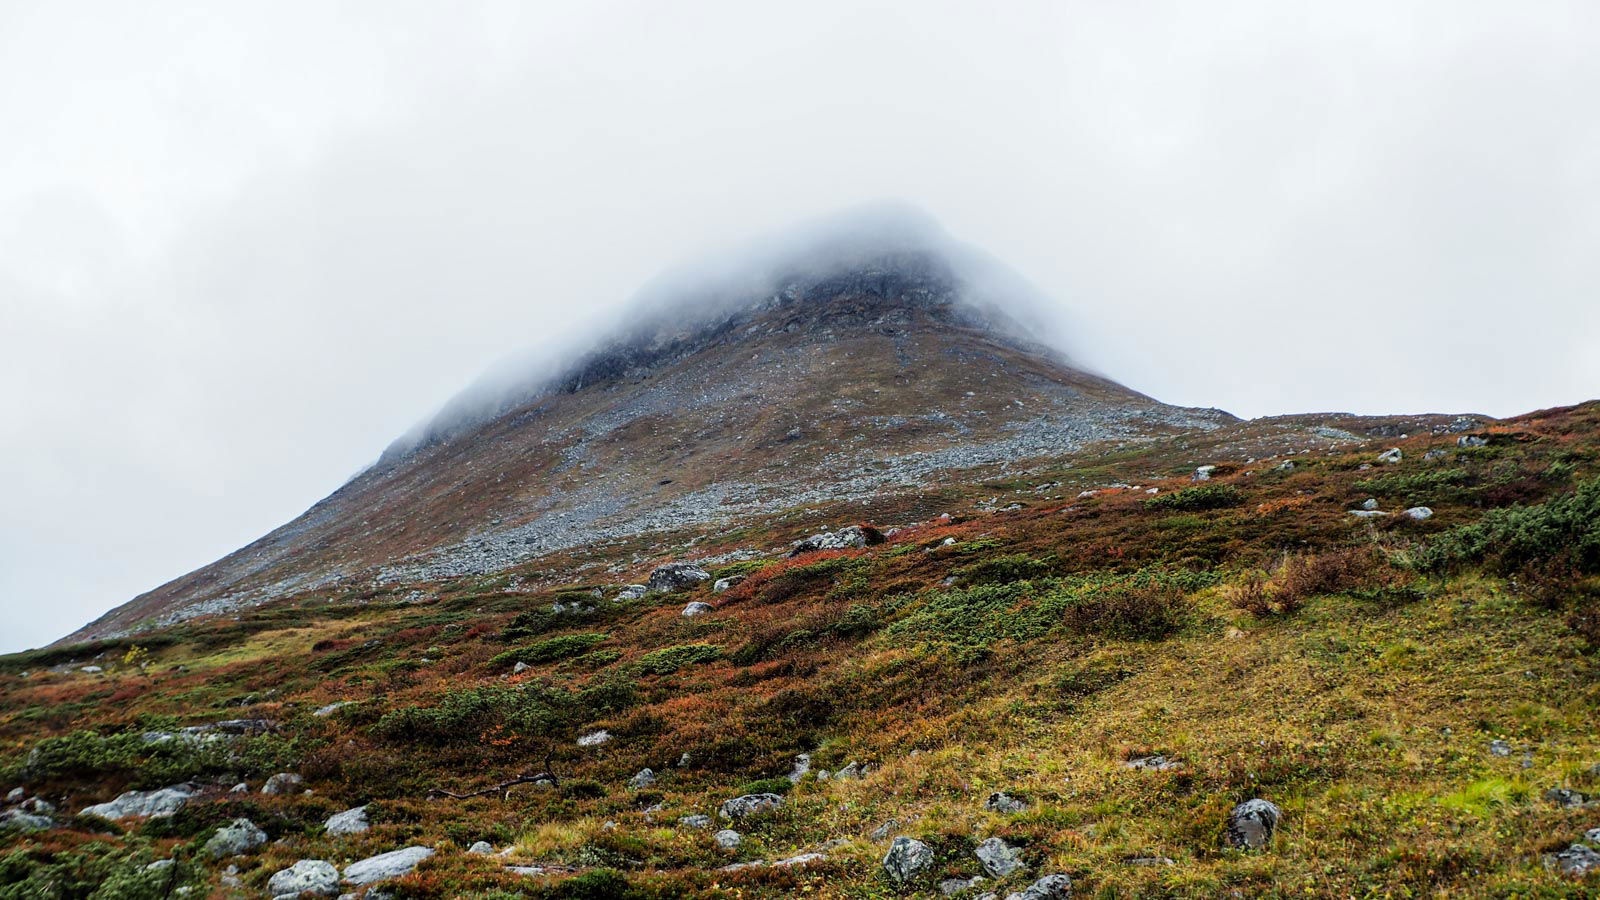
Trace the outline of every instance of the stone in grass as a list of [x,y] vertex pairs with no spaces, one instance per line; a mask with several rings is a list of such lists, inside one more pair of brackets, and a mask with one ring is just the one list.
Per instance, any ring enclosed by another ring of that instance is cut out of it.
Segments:
[[991,837],[978,844],[974,852],[986,872],[996,878],[1002,878],[1021,868],[1022,864],[1019,850],[998,837]]
[[914,880],[926,871],[933,863],[933,851],[927,844],[910,837],[902,835],[895,838],[891,844],[881,864],[883,872],[892,881],[903,884]]
[[684,617],[694,617],[714,611],[714,607],[707,603],[699,601],[694,601],[686,605],[681,614]]
[[705,570],[696,564],[684,562],[676,562],[662,565],[653,570],[649,577],[647,587],[651,592],[671,592],[686,588],[711,578]]
[[303,777],[294,773],[279,773],[268,778],[260,791],[265,794],[285,794],[296,792],[304,783]]
[[1071,878],[1064,874],[1052,874],[1040,878],[1023,890],[1009,894],[1006,900],[1066,900],[1071,897]]
[[420,846],[411,846],[370,857],[351,864],[344,869],[343,879],[346,884],[364,885],[400,877],[412,871],[421,861],[434,855],[434,849]]
[[1566,788],[1551,788],[1545,792],[1544,799],[1556,805],[1567,809],[1582,807],[1588,800],[1588,796],[1582,792]]
[[984,806],[988,811],[1006,814],[1013,814],[1025,811],[1028,806],[1027,801],[1009,794],[1004,791],[997,791],[990,794],[985,801]]
[[941,894],[945,896],[955,896],[975,889],[987,881],[983,876],[973,876],[969,878],[953,878],[942,880],[938,886]]
[[732,820],[738,820],[774,810],[783,805],[783,796],[773,793],[759,793],[740,796],[724,802],[719,811],[721,818]]
[[1263,799],[1254,798],[1238,805],[1231,811],[1227,821],[1226,840],[1229,845],[1237,849],[1256,850],[1265,847],[1270,841],[1282,818],[1282,812],[1276,805]]
[[370,825],[367,810],[367,806],[363,805],[333,815],[325,821],[325,833],[330,836],[338,836],[368,832]]
[[641,770],[630,779],[630,786],[637,789],[649,787],[656,783],[656,776],[652,769],[647,767]]
[[330,863],[323,860],[302,859],[290,867],[277,872],[268,880],[267,893],[274,897],[298,897],[308,893],[317,896],[333,896],[338,893],[339,871]]
[[1583,878],[1591,874],[1600,873],[1600,853],[1583,844],[1575,843],[1564,850],[1546,855],[1543,860],[1546,870],[1566,877]]
[[468,848],[467,853],[477,855],[491,855],[494,851],[494,846],[487,842],[481,840],[474,843]]
[[725,849],[734,849],[740,846],[743,840],[742,835],[737,831],[730,829],[723,829],[713,835],[713,840],[721,847]]
[[236,818],[216,831],[203,847],[203,851],[210,857],[215,859],[246,854],[264,845],[268,839],[266,833],[247,818]]
[[611,740],[611,734],[606,730],[603,729],[580,736],[576,742],[579,747],[587,747],[598,746]]
[[713,821],[710,816],[702,814],[693,814],[688,816],[680,817],[677,822],[680,827],[703,829],[709,828],[713,825]]
[[129,791],[108,802],[85,807],[80,813],[112,820],[134,817],[161,818],[171,816],[184,806],[198,791],[193,785],[175,785],[153,791]]

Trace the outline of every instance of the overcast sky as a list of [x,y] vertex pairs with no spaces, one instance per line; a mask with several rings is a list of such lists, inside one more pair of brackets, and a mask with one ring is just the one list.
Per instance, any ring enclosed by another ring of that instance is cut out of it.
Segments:
[[43,644],[141,592],[243,545],[326,495],[500,356],[569,340],[665,267],[747,236],[864,201],[894,198],[917,204],[1042,287],[1082,323],[1075,351],[1112,376],[1168,402],[1221,407],[1243,416],[1314,410],[1518,412],[1600,396],[1600,4],[1581,2],[1102,3],[660,2],[88,3],[2,0],[0,29],[0,651]]

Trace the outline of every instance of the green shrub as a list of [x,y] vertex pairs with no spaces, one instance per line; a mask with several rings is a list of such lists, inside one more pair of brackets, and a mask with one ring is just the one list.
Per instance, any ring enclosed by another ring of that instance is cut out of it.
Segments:
[[633,670],[640,675],[669,675],[689,665],[709,663],[721,657],[722,646],[699,644],[689,644],[665,648],[647,653],[632,665]]
[[786,794],[792,789],[793,785],[786,777],[775,777],[746,783],[737,788],[737,792],[741,795],[767,793],[772,793],[781,795]]
[[959,581],[969,584],[1005,583],[1043,578],[1051,574],[1052,566],[1048,560],[1035,559],[1024,554],[1012,554],[993,558],[957,568],[953,573]]
[[1574,492],[1531,506],[1517,506],[1488,511],[1477,523],[1459,526],[1435,537],[1417,557],[1420,567],[1437,570],[1465,563],[1481,562],[1506,573],[1540,561],[1564,556],[1578,572],[1589,574],[1600,572],[1600,477],[1583,481]]
[[373,727],[374,734],[393,741],[419,742],[443,746],[479,743],[487,735],[520,736],[524,738],[546,738],[606,715],[624,710],[638,700],[632,685],[614,679],[576,692],[538,686],[474,688],[446,693],[433,705],[401,707],[383,716]]
[[1197,485],[1166,494],[1154,496],[1142,501],[1145,506],[1152,509],[1183,511],[1205,510],[1225,508],[1240,505],[1243,501],[1243,495],[1232,485],[1219,484],[1215,485]]
[[41,780],[68,779],[83,781],[123,781],[135,788],[155,788],[204,775],[232,772],[255,774],[284,765],[294,757],[296,749],[293,743],[272,734],[235,740],[192,741],[179,738],[147,741],[142,733],[103,734],[84,730],[41,740],[22,761],[11,767],[16,774],[26,773],[29,778]]
[[580,633],[554,637],[499,654],[489,661],[491,666],[500,667],[521,662],[536,664],[551,662],[581,655],[596,645],[606,640],[608,635],[601,633]]

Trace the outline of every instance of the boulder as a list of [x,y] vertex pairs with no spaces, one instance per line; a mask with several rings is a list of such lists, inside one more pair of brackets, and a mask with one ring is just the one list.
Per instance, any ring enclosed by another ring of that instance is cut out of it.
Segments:
[[940,893],[945,896],[955,896],[975,889],[985,883],[986,879],[982,876],[973,876],[969,878],[951,878],[943,880],[938,885]]
[[1472,448],[1485,446],[1489,443],[1487,439],[1476,435],[1463,435],[1457,439],[1457,446],[1465,448]]
[[1196,468],[1191,477],[1192,481],[1198,482],[1210,480],[1217,467],[1214,465],[1203,465]]
[[1263,799],[1255,798],[1239,804],[1230,812],[1227,823],[1226,840],[1229,845],[1239,849],[1252,850],[1261,849],[1269,843],[1282,818],[1282,812],[1276,805]]
[[695,601],[686,605],[681,614],[684,617],[693,617],[714,611],[714,607],[707,603],[699,601]]
[[701,829],[706,829],[711,827],[714,823],[710,816],[702,814],[693,814],[678,819],[678,825],[681,827]]
[[410,872],[423,860],[435,854],[433,849],[420,846],[411,846],[370,857],[351,864],[344,869],[343,880],[347,884],[364,885],[400,877]]
[[475,855],[489,855],[494,853],[494,846],[485,841],[480,840],[472,844],[466,852]]
[[804,776],[811,768],[811,755],[808,753],[801,753],[796,756],[793,768],[786,778],[792,783],[798,784]]
[[635,584],[626,586],[613,598],[613,602],[624,602],[642,598],[648,591],[647,586]]
[[714,593],[721,593],[738,584],[745,580],[746,575],[742,574],[738,574],[718,579],[714,583],[712,589]]
[[870,526],[853,525],[831,532],[824,531],[796,542],[789,556],[797,556],[802,554],[827,550],[857,549],[882,543],[886,540],[879,530]]
[[1419,506],[1405,509],[1403,514],[1412,520],[1421,521],[1430,518],[1433,514],[1432,508],[1424,506]]
[[1588,796],[1582,792],[1566,788],[1553,788],[1545,791],[1544,798],[1548,801],[1563,808],[1577,808],[1583,806],[1588,800]]
[[904,835],[895,838],[881,863],[884,873],[891,881],[902,884],[912,881],[921,875],[933,864],[934,858],[933,851],[927,844]]
[[1019,850],[998,837],[991,837],[978,844],[974,852],[985,871],[992,877],[1002,878],[1023,867]]
[[526,663],[519,660],[512,668],[512,674],[515,675],[531,670],[533,667]]
[[773,793],[759,793],[745,795],[725,801],[718,812],[723,819],[738,820],[774,810],[783,805],[783,796]]
[[1005,814],[1019,813],[1027,809],[1028,805],[1027,801],[1009,794],[1003,791],[998,791],[990,794],[984,803],[985,810]]
[[1052,874],[1038,879],[1022,891],[1009,894],[1006,900],[1066,900],[1071,897],[1071,878],[1064,874]]
[[608,742],[612,737],[606,729],[602,729],[580,736],[576,742],[579,747],[589,747],[598,746]]
[[630,786],[636,789],[646,788],[656,783],[656,776],[652,769],[646,767],[638,772],[630,780]]
[[654,592],[675,592],[710,579],[710,574],[696,564],[684,562],[676,562],[662,565],[653,570],[648,579],[648,590]]
[[369,830],[370,824],[366,806],[364,805],[331,815],[325,822],[325,833],[330,836],[340,836],[352,834],[363,833]]
[[1403,458],[1403,454],[1400,448],[1391,448],[1377,455],[1376,461],[1385,464],[1395,464],[1401,462]]
[[1502,739],[1494,739],[1489,742],[1488,751],[1492,756],[1501,757],[1509,757],[1512,752],[1512,747],[1508,742]]
[[1574,878],[1582,878],[1594,873],[1600,873],[1600,853],[1583,844],[1575,843],[1564,850],[1546,855],[1544,859],[1544,866],[1549,871],[1562,876]]
[[1183,765],[1181,761],[1169,758],[1163,755],[1152,755],[1154,756],[1138,757],[1127,760],[1122,763],[1123,768],[1138,771],[1166,772],[1181,769]]
[[314,717],[326,717],[341,708],[345,706],[351,705],[352,701],[339,701],[325,705],[312,712]]
[[740,833],[731,829],[724,829],[717,832],[713,835],[713,840],[721,847],[725,849],[735,849],[741,844],[743,839]]
[[303,786],[304,780],[302,776],[294,773],[279,773],[268,778],[260,791],[265,794],[286,794],[296,792]]
[[845,780],[858,779],[863,777],[869,772],[869,767],[854,761],[851,761],[832,776],[836,780]]
[[246,854],[264,845],[268,838],[265,832],[247,818],[237,818],[222,826],[208,839],[203,848],[205,854],[215,859]]
[[1363,502],[1360,508],[1364,510],[1375,510],[1379,508],[1379,501],[1374,498],[1369,498]]
[[81,810],[81,814],[116,820],[133,817],[143,817],[158,818],[171,816],[184,806],[199,791],[193,785],[174,785],[156,791],[129,791],[108,802],[87,807]]
[[307,893],[317,896],[333,896],[338,893],[339,871],[328,861],[302,859],[290,867],[277,872],[269,879],[267,890],[272,897],[298,897]]
[[8,831],[31,832],[46,830],[54,826],[54,822],[49,816],[30,813],[22,809],[11,809],[0,814],[0,831]]

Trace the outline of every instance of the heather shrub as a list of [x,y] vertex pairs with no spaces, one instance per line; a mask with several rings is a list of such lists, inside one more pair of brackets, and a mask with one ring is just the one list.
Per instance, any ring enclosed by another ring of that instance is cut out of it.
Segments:
[[554,637],[529,645],[501,653],[490,660],[490,666],[500,667],[521,662],[532,664],[552,662],[581,655],[609,637],[602,633],[580,633]]
[[704,644],[689,644],[659,649],[646,654],[633,664],[631,668],[638,674],[669,675],[689,665],[708,663],[722,657],[722,647]]
[[1581,482],[1574,492],[1531,506],[1516,506],[1488,511],[1478,522],[1457,527],[1434,538],[1418,556],[1418,564],[1425,569],[1442,570],[1468,563],[1483,562],[1496,571],[1511,572],[1542,559],[1565,556],[1577,572],[1588,574],[1600,572],[1600,477]]
[[1217,484],[1213,485],[1198,485],[1182,489],[1177,491],[1148,498],[1142,501],[1147,508],[1174,511],[1188,511],[1218,509],[1240,505],[1243,501],[1243,495],[1232,485]]

